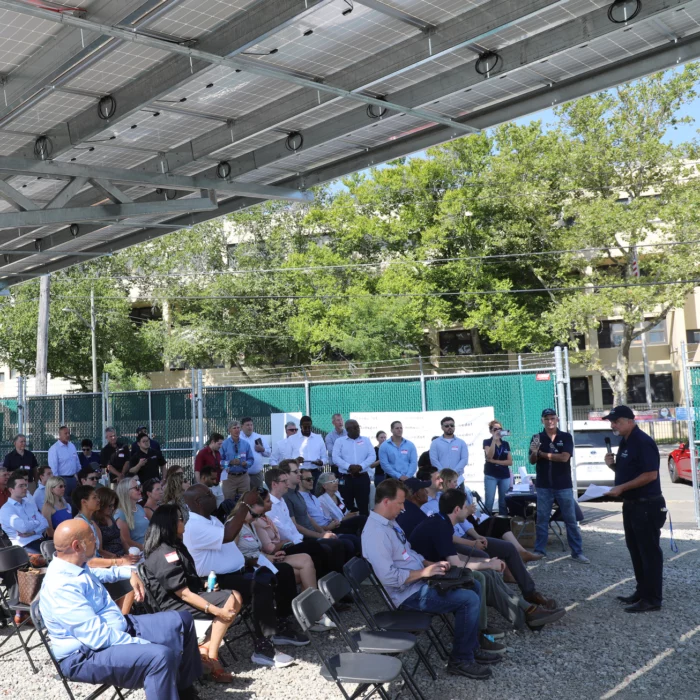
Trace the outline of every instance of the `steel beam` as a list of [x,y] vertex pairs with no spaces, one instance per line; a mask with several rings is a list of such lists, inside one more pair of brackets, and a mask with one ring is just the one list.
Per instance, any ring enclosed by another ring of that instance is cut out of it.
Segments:
[[212,195],[205,198],[191,199],[187,198],[161,203],[136,203],[101,205],[90,207],[36,210],[20,212],[0,214],[0,229],[27,226],[43,226],[60,224],[142,216],[159,215],[165,217],[176,212],[205,211],[215,211],[217,207],[216,198]]
[[4,181],[0,181],[0,196],[11,204],[16,209],[20,211],[31,211],[40,208],[37,204],[10,185]]
[[65,207],[72,198],[76,196],[81,189],[87,184],[87,178],[83,177],[74,177],[49,203],[46,207],[46,209],[56,209]]
[[133,200],[108,180],[99,178],[91,178],[91,184],[99,190],[115,204],[124,203],[131,203]]
[[419,19],[412,15],[398,8],[386,4],[378,0],[354,0],[357,4],[362,5],[385,15],[393,18],[427,33],[436,28],[434,25]]
[[0,172],[46,176],[55,178],[80,177],[149,186],[156,188],[194,190],[207,189],[263,199],[281,199],[293,201],[313,201],[313,193],[267,186],[255,183],[238,183],[223,179],[211,179],[198,176],[192,177],[167,173],[163,174],[150,173],[137,170],[110,168],[53,161],[42,161],[19,158],[0,156]]
[[[696,34],[675,44],[653,49],[610,66],[590,71],[548,87],[543,87],[534,94],[524,97],[518,97],[498,105],[472,113],[469,119],[484,129],[587,95],[700,58],[700,35]],[[452,133],[445,127],[434,127],[425,131],[329,166],[324,166],[304,175],[280,180],[276,184],[286,186],[299,186],[303,184],[318,184],[451,140]],[[98,243],[90,251],[97,257],[159,237],[163,232],[157,229],[145,229],[107,243]],[[250,198],[234,198],[219,205],[217,216],[233,213],[254,205],[258,201]],[[68,256],[65,260],[37,266],[31,270],[32,276],[56,271],[75,263]],[[174,219],[169,223],[193,225],[212,218],[204,212]],[[23,281],[22,272],[3,280],[9,285]]]

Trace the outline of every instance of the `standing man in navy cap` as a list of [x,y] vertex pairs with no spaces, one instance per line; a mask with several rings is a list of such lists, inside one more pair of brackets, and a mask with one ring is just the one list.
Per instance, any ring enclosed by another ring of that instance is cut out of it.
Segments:
[[614,434],[622,437],[617,454],[608,453],[605,458],[606,463],[615,473],[615,486],[608,494],[613,497],[623,497],[623,522],[626,544],[632,560],[636,581],[636,589],[631,596],[618,596],[618,600],[627,605],[625,612],[636,613],[653,611],[661,609],[662,596],[663,555],[660,546],[660,532],[665,522],[667,513],[665,500],[661,491],[659,469],[660,460],[658,448],[654,440],[637,426],[633,412],[629,407],[621,405],[614,408],[603,420],[609,420]]
[[542,411],[541,418],[544,430],[533,437],[530,446],[529,462],[536,465],[537,515],[535,552],[546,556],[546,550],[552,506],[556,499],[566,527],[567,537],[573,560],[583,564],[590,564],[590,560],[583,554],[582,539],[577,523],[570,461],[574,448],[573,435],[558,430],[558,417],[555,409],[547,408]]

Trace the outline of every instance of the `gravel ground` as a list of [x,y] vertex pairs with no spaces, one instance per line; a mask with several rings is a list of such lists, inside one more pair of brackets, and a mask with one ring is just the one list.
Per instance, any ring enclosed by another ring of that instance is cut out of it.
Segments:
[[[529,631],[510,632],[505,636],[509,649],[504,662],[493,667],[494,677],[488,682],[474,682],[448,675],[440,667],[436,683],[420,670],[417,679],[427,699],[453,700],[468,697],[472,700],[527,700],[537,697],[565,700],[614,700],[665,698],[694,700],[700,697],[700,666],[697,661],[700,650],[700,594],[697,573],[700,556],[700,531],[675,532],[680,552],[674,555],[669,549],[668,532],[664,531],[663,549],[666,558],[664,607],[661,612],[642,615],[625,614],[614,596],[631,592],[631,566],[621,533],[593,525],[583,526],[585,551],[593,563],[588,567],[572,562],[556,542],[550,541],[548,559],[529,566],[540,590],[566,605],[569,611],[564,619],[536,634]],[[240,700],[324,700],[342,697],[339,690],[319,677],[317,658],[310,647],[289,651],[299,662],[286,669],[261,668],[250,663],[251,645],[245,638],[234,645],[240,660],[230,663],[237,680],[231,685],[205,684],[199,692],[204,699],[229,698]],[[0,661],[0,697],[53,699],[67,697],[43,649],[32,652],[41,673],[31,674],[25,656],[19,651]],[[325,649],[342,649],[335,634],[320,635]],[[358,617],[352,612],[343,615],[350,625],[360,626]],[[84,697],[90,688],[75,684],[76,697]],[[492,623],[504,625],[495,612],[489,616]],[[144,696],[141,690],[130,697],[141,700]]]

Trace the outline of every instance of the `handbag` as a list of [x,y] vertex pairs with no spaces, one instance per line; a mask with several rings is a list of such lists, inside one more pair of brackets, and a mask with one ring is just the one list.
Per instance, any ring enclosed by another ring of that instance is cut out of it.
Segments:
[[17,570],[17,579],[19,598],[19,602],[26,605],[30,605],[39,592],[46,573],[46,569],[36,569],[30,568],[29,570]]

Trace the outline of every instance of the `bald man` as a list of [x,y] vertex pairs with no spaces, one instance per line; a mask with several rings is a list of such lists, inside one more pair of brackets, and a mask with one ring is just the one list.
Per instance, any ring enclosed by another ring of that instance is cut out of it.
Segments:
[[53,651],[64,674],[69,680],[94,684],[110,684],[129,689],[144,688],[147,700],[193,700],[199,697],[192,685],[203,672],[192,617],[188,612],[165,612],[152,615],[124,616],[109,596],[103,584],[130,579],[138,600],[143,599],[143,585],[131,567],[88,568],[86,562],[94,556],[96,546],[94,533],[84,520],[74,519],[60,523],[54,534],[56,555],[50,564],[40,592],[40,610],[49,634]]

